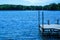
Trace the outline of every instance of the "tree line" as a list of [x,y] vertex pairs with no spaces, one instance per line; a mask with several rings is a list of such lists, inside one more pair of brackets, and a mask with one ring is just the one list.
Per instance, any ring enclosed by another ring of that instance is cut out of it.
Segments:
[[57,3],[53,3],[48,5],[42,6],[29,6],[17,5],[11,5],[7,4],[3,5],[0,5],[0,10],[60,10],[60,3],[56,4]]

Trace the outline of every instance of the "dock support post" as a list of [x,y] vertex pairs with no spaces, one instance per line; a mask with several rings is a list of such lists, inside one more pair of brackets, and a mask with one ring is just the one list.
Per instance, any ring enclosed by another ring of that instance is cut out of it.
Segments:
[[40,22],[40,11],[38,11],[38,25],[39,37],[40,39],[41,33],[40,27],[41,29]]
[[38,26],[40,30],[40,11],[38,11]]
[[44,13],[42,11],[42,32],[44,32]]

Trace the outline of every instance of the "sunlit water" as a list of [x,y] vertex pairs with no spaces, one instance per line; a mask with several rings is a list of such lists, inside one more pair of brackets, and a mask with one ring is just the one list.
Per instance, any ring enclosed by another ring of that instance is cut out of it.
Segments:
[[[38,20],[38,11],[0,11],[0,40],[42,40],[44,38],[42,38],[40,33],[39,33]],[[47,24],[47,20],[49,19],[52,25],[53,24],[54,24],[57,18],[58,19],[60,20],[60,11],[43,11],[44,13],[44,23]],[[41,10],[40,13],[40,24],[42,21],[42,14],[41,16],[42,12]]]

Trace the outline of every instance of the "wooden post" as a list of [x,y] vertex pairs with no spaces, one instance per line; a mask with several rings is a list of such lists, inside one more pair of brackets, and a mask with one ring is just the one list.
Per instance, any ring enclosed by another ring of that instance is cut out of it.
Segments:
[[44,13],[42,11],[42,30],[44,33]]
[[40,29],[40,11],[38,11],[38,26]]
[[57,19],[57,24],[59,24],[59,19]]
[[50,20],[48,20],[48,25],[50,25]]
[[[38,11],[38,28],[39,34],[41,34],[41,32],[40,27],[41,29],[40,24],[40,11]],[[39,36],[40,39],[40,35]]]

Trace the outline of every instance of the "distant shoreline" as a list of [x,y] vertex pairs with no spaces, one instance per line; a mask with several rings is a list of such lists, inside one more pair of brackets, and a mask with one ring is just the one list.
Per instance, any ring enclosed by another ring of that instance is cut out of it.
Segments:
[[0,10],[42,10],[55,11],[60,11],[60,3],[56,4],[57,3],[53,3],[48,5],[42,6],[30,6],[18,5],[10,5],[8,4],[0,5]]
[[0,10],[1,11],[60,11],[60,10]]

